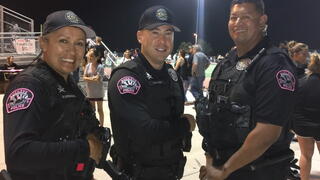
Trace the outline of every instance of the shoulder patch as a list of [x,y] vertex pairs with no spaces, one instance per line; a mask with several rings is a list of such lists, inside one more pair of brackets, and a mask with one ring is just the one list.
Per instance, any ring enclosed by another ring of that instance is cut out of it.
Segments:
[[281,89],[289,90],[290,91],[294,91],[295,89],[295,87],[296,81],[294,76],[290,71],[286,70],[279,70],[281,71],[277,72],[276,77],[278,84]]
[[131,76],[124,76],[126,77],[122,77],[119,81],[118,79],[117,86],[118,89],[120,94],[131,94],[136,95],[139,91],[141,87],[141,85],[139,81],[133,77]]
[[20,110],[27,109],[30,105],[33,100],[34,96],[34,94],[30,89],[24,88],[19,88],[10,93],[11,94],[7,97],[6,104],[6,109],[7,113],[11,113]]

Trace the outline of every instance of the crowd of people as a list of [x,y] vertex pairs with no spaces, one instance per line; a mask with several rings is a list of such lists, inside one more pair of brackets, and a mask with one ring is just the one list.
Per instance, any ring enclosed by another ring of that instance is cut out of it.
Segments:
[[[301,153],[299,164],[301,179],[306,180],[310,178],[312,156],[315,143],[320,151],[320,102],[320,53],[310,53],[307,45],[301,42],[291,41],[280,48],[272,44],[266,32],[268,17],[265,11],[263,0],[232,0],[228,25],[229,34],[235,45],[219,62],[212,73],[208,89],[208,96],[204,96],[203,85],[206,70],[211,62],[198,43],[188,48],[190,52],[180,49],[174,67],[165,61],[172,52],[174,44],[174,34],[181,31],[174,19],[174,13],[165,6],[152,6],[144,11],[139,21],[136,36],[141,48],[124,52],[121,64],[113,69],[108,82],[108,107],[110,111],[110,118],[105,118],[103,107],[104,95],[103,82],[105,74],[103,62],[106,57],[102,39],[74,13],[68,10],[53,12],[47,16],[39,42],[42,54],[37,61],[11,80],[3,100],[4,140],[7,171],[13,180],[55,179],[74,180],[93,180],[93,170],[106,160],[106,143],[97,133],[105,124],[104,119],[110,119],[114,142],[110,151],[114,170],[121,173],[111,173],[114,179],[123,174],[128,178],[140,180],[173,180],[182,179],[187,158],[183,152],[190,152],[192,133],[197,125],[203,138],[202,145],[206,162],[199,170],[199,180],[287,180],[294,154],[290,147],[293,132],[297,135]],[[183,113],[188,88],[195,99],[196,116]],[[86,96],[78,86],[79,68],[82,68],[86,91]],[[8,69],[15,66],[11,56],[8,60]],[[96,38],[96,43],[88,45],[87,38]],[[100,116],[96,119],[95,111]]]

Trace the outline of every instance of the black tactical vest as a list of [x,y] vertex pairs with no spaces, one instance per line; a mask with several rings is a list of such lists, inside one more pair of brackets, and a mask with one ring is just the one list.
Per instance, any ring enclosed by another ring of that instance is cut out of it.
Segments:
[[42,62],[38,62],[35,66],[29,68],[24,72],[21,73],[21,77],[25,75],[32,74],[32,76],[38,79],[42,83],[42,87],[44,87],[46,95],[48,98],[48,104],[50,111],[47,115],[43,121],[52,122],[47,124],[48,126],[46,130],[42,135],[42,139],[45,141],[59,141],[70,140],[75,139],[80,137],[83,133],[79,128],[87,126],[84,121],[80,121],[80,113],[85,103],[85,98],[81,91],[77,88],[75,83],[70,83],[71,91],[70,89],[66,90],[53,76],[48,67]]
[[[168,73],[168,78],[165,80],[154,80],[151,74],[149,74],[139,58],[135,59],[121,65],[113,70],[111,76],[117,71],[121,69],[125,69],[130,71],[136,74],[141,84],[141,88],[144,94],[144,98],[149,110],[152,118],[159,119],[165,119],[170,121],[174,121],[178,120],[183,113],[184,109],[184,97],[183,88],[182,84],[181,79],[170,65],[165,64],[165,68]],[[172,137],[172,140],[164,142],[159,145],[155,145],[155,147],[148,147],[147,150],[138,149],[138,147],[130,143],[129,149],[126,149],[127,152],[124,154],[134,154],[134,159],[141,162],[149,162],[153,159],[161,157],[164,159],[172,158],[173,154],[181,154],[181,139],[177,139],[176,137]],[[119,150],[123,152],[123,149]]]
[[[209,104],[209,112],[211,112],[211,116],[209,126],[210,132],[208,133],[209,137],[208,138],[210,142],[214,142],[216,148],[235,148],[240,146],[253,126],[252,122],[250,122],[251,114],[250,101],[247,101],[252,98],[244,89],[242,83],[245,76],[245,70],[238,70],[234,67],[237,65],[233,63],[227,59],[224,59],[218,66],[213,75],[209,85],[209,91],[210,95]],[[236,54],[231,54],[232,57]]]
[[212,115],[209,119],[209,131],[207,133],[207,140],[210,141],[210,145],[215,147],[210,147],[208,148],[225,149],[238,149],[243,143],[249,133],[256,125],[252,118],[252,109],[253,97],[244,87],[244,80],[247,72],[264,54],[279,54],[286,57],[288,56],[277,48],[272,47],[266,50],[262,49],[253,59],[252,63],[244,70],[238,70],[235,60],[236,58],[236,51],[231,51],[229,56],[218,64],[212,75],[209,87],[210,98],[209,99],[209,111]]

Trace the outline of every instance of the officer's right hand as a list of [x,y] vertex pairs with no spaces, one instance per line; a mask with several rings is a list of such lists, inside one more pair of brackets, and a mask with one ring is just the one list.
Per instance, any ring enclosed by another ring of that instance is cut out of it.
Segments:
[[88,143],[89,143],[90,153],[90,158],[94,160],[95,160],[96,164],[99,164],[100,158],[101,160],[103,146],[100,140],[98,140],[98,139],[95,135],[91,134],[90,133],[87,137]]
[[188,120],[190,127],[190,132],[194,131],[196,126],[196,121],[193,115],[189,114],[183,114],[182,117],[184,117]]

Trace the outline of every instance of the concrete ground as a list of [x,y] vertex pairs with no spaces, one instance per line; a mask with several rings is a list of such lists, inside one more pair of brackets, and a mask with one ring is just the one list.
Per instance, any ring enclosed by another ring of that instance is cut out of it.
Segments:
[[[183,180],[193,180],[198,179],[198,175],[199,167],[205,163],[204,153],[201,147],[202,138],[196,129],[193,134],[192,143],[192,148],[191,152],[185,154],[188,159],[185,169]],[[320,157],[319,153],[315,149],[312,165],[312,178],[309,180],[320,180]],[[5,163],[3,147],[4,147],[3,142],[3,116],[1,112],[0,121],[0,169],[5,169]],[[94,174],[95,180],[112,180],[104,171],[97,169]],[[107,101],[104,101],[105,124],[104,125],[111,128],[109,117],[109,112],[108,105]],[[299,145],[295,142],[292,142],[291,147],[295,152],[295,155],[298,159],[300,155]],[[185,113],[187,113],[195,115],[195,112],[191,105],[189,106],[185,106]],[[3,100],[3,95],[0,95],[0,99]],[[2,112],[2,102],[0,106]]]

